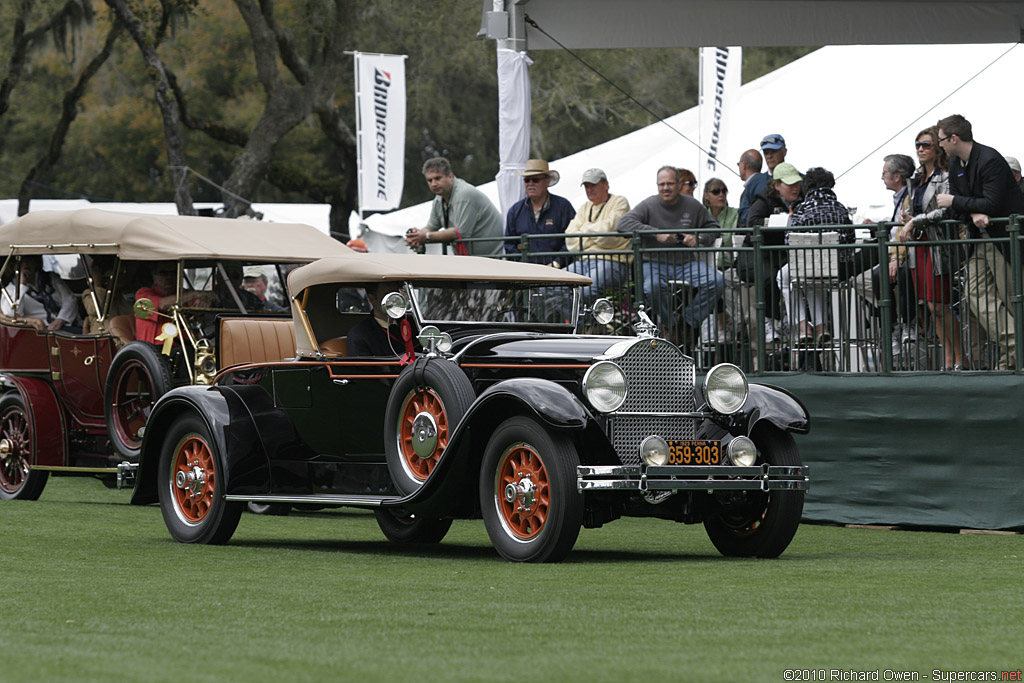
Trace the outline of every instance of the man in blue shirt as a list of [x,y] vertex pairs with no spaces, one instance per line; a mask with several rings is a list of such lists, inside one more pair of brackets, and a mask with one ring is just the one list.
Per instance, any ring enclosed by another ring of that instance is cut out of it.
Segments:
[[[512,206],[507,213],[505,231],[506,237],[543,234],[552,236],[528,240],[529,254],[547,253],[543,255],[524,257],[525,261],[547,264],[556,267],[564,267],[571,259],[567,256],[552,253],[566,251],[564,236],[565,230],[577,213],[567,199],[548,193],[548,188],[557,184],[560,178],[558,172],[550,169],[546,160],[530,159],[522,172],[516,173],[524,179],[526,197]],[[506,240],[504,247],[506,254],[518,254],[523,248],[522,241]]]
[[766,189],[769,174],[761,172],[762,164],[762,155],[755,149],[748,149],[741,157],[737,164],[740,177],[744,182],[744,188],[738,207],[739,220],[738,225],[742,227],[747,227],[747,217],[751,203],[755,197]]

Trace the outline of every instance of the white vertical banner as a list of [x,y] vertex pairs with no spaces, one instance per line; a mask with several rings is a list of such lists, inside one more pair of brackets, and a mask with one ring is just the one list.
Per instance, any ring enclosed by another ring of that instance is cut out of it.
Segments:
[[[723,144],[727,139],[731,122],[736,116],[735,110],[741,83],[742,47],[702,47],[700,51],[700,92],[699,117],[700,133],[699,138],[701,150],[698,177],[701,183],[712,177],[718,177],[728,182],[729,160],[723,160],[724,151]],[[695,196],[702,197],[699,189]]]
[[393,210],[400,205],[404,182],[406,111],[405,55],[388,55],[356,52],[355,60],[359,212]]
[[503,221],[510,207],[525,196],[524,183],[514,172],[524,170],[530,149],[531,125],[531,96],[529,66],[533,63],[526,53],[498,47],[497,52],[499,117],[499,172],[496,176],[501,214]]

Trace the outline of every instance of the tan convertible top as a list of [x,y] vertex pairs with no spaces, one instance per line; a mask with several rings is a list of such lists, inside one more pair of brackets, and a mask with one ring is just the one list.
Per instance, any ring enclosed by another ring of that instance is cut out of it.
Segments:
[[0,227],[0,249],[5,254],[13,250],[20,254],[76,253],[117,254],[123,259],[155,261],[200,258],[219,258],[271,262],[306,262],[328,255],[353,254],[352,250],[313,227],[303,224],[271,223],[242,219],[112,212],[96,209],[82,209],[73,211],[42,211],[30,213]]
[[364,254],[354,252],[349,256],[326,257],[294,270],[288,276],[289,291],[293,294],[292,310],[296,344],[300,357],[316,355],[318,347],[314,338],[319,338],[314,330],[318,317],[331,313],[337,314],[337,305],[333,290],[330,297],[312,297],[317,303],[310,302],[305,317],[299,301],[306,299],[304,292],[320,285],[328,286],[343,283],[460,281],[477,282],[538,283],[572,285],[585,285],[591,282],[590,278],[544,265],[507,261],[482,257],[379,253]]
[[353,282],[386,282],[447,280],[519,282],[547,282],[553,284],[584,285],[591,283],[590,278],[544,265],[501,260],[481,257],[378,253],[361,254],[353,251],[351,255],[322,258],[292,271],[288,278],[289,289],[294,295],[314,285]]

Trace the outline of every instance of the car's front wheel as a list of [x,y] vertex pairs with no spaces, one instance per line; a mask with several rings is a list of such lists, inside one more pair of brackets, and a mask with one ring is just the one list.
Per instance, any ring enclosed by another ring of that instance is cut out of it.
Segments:
[[583,519],[583,500],[576,488],[576,469],[579,463],[579,456],[573,443],[562,433],[550,432],[535,420],[527,417],[518,416],[506,420],[495,430],[486,447],[479,480],[479,491],[482,514],[489,537],[499,554],[510,561],[529,562],[555,562],[563,559],[575,544]]
[[158,490],[161,509],[167,527],[174,539],[184,543],[223,544],[229,540],[237,526],[244,504],[237,502],[227,502],[224,498],[224,469],[223,460],[205,422],[198,415],[190,414],[179,419],[168,431],[161,453],[158,474]]
[[15,393],[10,393],[0,401],[0,500],[38,500],[47,482],[49,472],[31,469],[31,461],[33,444],[32,427],[23,400]]
[[173,386],[168,358],[157,351],[153,345],[143,341],[135,341],[129,343],[119,350],[111,363],[105,389],[105,415],[108,434],[115,451],[122,456],[133,461],[137,460],[140,451],[144,430],[155,402]]
[[376,520],[381,530],[389,540],[396,543],[411,544],[415,543],[426,544],[439,543],[446,535],[452,524],[452,520],[422,517],[401,508],[376,508],[374,512]]
[[[775,491],[754,491],[719,492],[717,511],[703,522],[711,542],[724,556],[774,558],[779,556],[788,546],[795,534],[800,522],[805,492],[801,490]],[[790,434],[767,424],[761,424],[751,435],[758,449],[757,464],[801,466],[802,462],[793,438]]]

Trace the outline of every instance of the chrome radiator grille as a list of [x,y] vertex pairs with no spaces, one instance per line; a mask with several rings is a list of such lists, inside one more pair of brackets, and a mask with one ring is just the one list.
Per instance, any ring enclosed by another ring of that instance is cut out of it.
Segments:
[[[623,370],[629,382],[629,393],[619,412],[650,413],[695,411],[694,383],[695,377],[694,363],[670,343],[659,339],[642,339],[633,344],[621,357],[613,359]],[[668,439],[694,439],[695,422],[693,418],[613,415],[608,424],[610,440],[624,465],[636,465],[640,463],[639,447],[645,437],[656,434]]]

